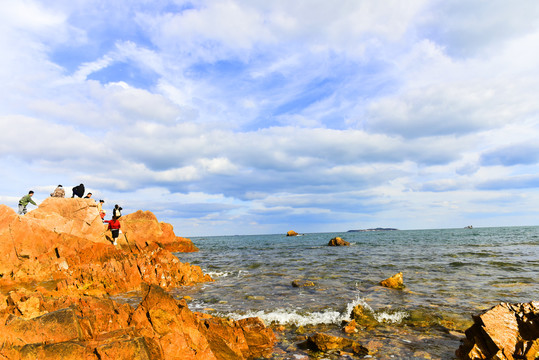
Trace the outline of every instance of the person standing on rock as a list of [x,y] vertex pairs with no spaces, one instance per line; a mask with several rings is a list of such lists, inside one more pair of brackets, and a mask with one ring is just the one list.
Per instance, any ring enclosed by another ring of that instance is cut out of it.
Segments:
[[121,225],[118,219],[114,217],[110,220],[106,220],[103,222],[108,223],[108,228],[111,232],[113,241],[113,245],[117,245],[117,240],[120,231]]
[[74,198],[76,196],[80,198],[82,198],[84,194],[85,190],[84,184],[81,183],[80,185],[73,187],[72,191],[73,193],[72,198]]
[[100,216],[103,222],[106,214],[105,210],[102,207],[104,203],[104,200],[99,200],[98,204],[97,205],[98,211]]
[[120,206],[117,204],[116,204],[113,210],[113,218],[119,219],[122,215],[121,213],[122,207],[118,207]]
[[64,198],[65,196],[65,191],[62,185],[58,185],[54,192],[50,194],[51,197],[55,197]]
[[27,212],[27,208],[28,203],[30,203],[36,206],[38,205],[32,200],[32,197],[34,193],[34,191],[30,190],[28,194],[24,196],[19,200],[18,207],[18,214],[21,215],[25,215]]

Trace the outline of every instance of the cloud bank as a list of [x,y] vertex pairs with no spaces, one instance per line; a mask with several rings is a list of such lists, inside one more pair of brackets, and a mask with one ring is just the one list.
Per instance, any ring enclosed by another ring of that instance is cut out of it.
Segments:
[[114,1],[49,2],[28,0],[0,3],[0,89],[0,162],[3,172],[0,201],[14,207],[20,196],[33,188],[39,201],[61,183],[67,188],[82,183],[111,207],[120,202],[126,211],[152,210],[161,220],[172,223],[180,236],[204,235],[334,231],[382,226],[405,229],[473,226],[534,225],[539,212],[538,161],[539,68],[535,65],[539,50],[539,10],[534,1],[474,3],[459,1],[342,1],[337,5],[322,1]]

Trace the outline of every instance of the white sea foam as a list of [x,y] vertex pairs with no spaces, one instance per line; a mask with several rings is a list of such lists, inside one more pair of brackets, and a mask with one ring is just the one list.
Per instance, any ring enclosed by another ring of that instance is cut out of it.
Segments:
[[215,271],[209,271],[203,270],[204,273],[209,275],[213,278],[222,278],[231,276],[235,276],[240,277],[250,273],[246,270],[240,270],[236,272],[230,271],[221,271],[223,272]]
[[274,323],[284,325],[290,325],[301,326],[327,324],[339,324],[343,321],[349,321],[351,312],[356,305],[361,304],[369,309],[370,308],[363,299],[358,297],[357,299],[348,304],[343,312],[333,310],[329,310],[321,312],[298,312],[297,310],[285,309],[276,309],[270,312],[260,311],[253,311],[241,314],[234,313],[220,314],[222,316],[237,320],[250,317],[259,317],[267,324]]
[[211,276],[212,278],[227,277],[233,273],[229,272],[214,272],[204,271],[204,273]]
[[379,311],[381,312],[376,312],[374,315],[375,320],[379,322],[391,323],[393,324],[402,322],[408,315],[409,314],[405,311],[391,311],[393,312]]

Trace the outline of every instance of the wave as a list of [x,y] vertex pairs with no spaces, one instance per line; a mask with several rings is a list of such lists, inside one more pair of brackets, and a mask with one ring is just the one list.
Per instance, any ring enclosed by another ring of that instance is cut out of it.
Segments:
[[373,314],[374,319],[381,323],[399,323],[409,316],[408,312],[401,310],[373,310],[363,299],[358,297],[357,299],[347,304],[344,311],[329,310],[321,312],[304,312],[282,308],[267,312],[263,310],[257,311],[249,311],[245,313],[221,313],[217,315],[235,320],[238,320],[251,317],[257,317],[263,320],[267,324],[289,325],[302,326],[311,326],[327,324],[335,324],[339,325],[344,321],[350,321],[352,311],[355,306],[360,305]]
[[245,270],[231,271],[208,271],[204,269],[203,270],[204,274],[210,275],[213,278],[222,278],[231,276],[240,277],[249,274],[249,271]]

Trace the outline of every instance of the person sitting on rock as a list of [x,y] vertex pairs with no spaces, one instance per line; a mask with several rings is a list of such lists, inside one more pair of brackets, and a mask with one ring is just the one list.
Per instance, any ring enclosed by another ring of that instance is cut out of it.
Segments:
[[37,205],[32,199],[32,197],[34,193],[34,191],[30,190],[28,194],[24,196],[19,200],[18,207],[18,214],[21,215],[25,215],[27,212],[27,208],[28,203],[30,203],[37,206]]
[[73,193],[72,198],[74,198],[76,196],[80,198],[82,198],[84,194],[85,190],[84,184],[81,183],[80,185],[73,187],[72,191]]
[[92,193],[90,192],[84,197],[86,199],[90,199],[92,197]]
[[54,192],[50,194],[51,197],[55,197],[64,198],[65,196],[65,191],[62,185],[58,185]]
[[106,220],[103,222],[108,223],[108,228],[111,232],[113,241],[113,245],[117,245],[117,238],[118,238],[121,226],[120,222],[119,222],[118,218],[113,217],[111,220]]

